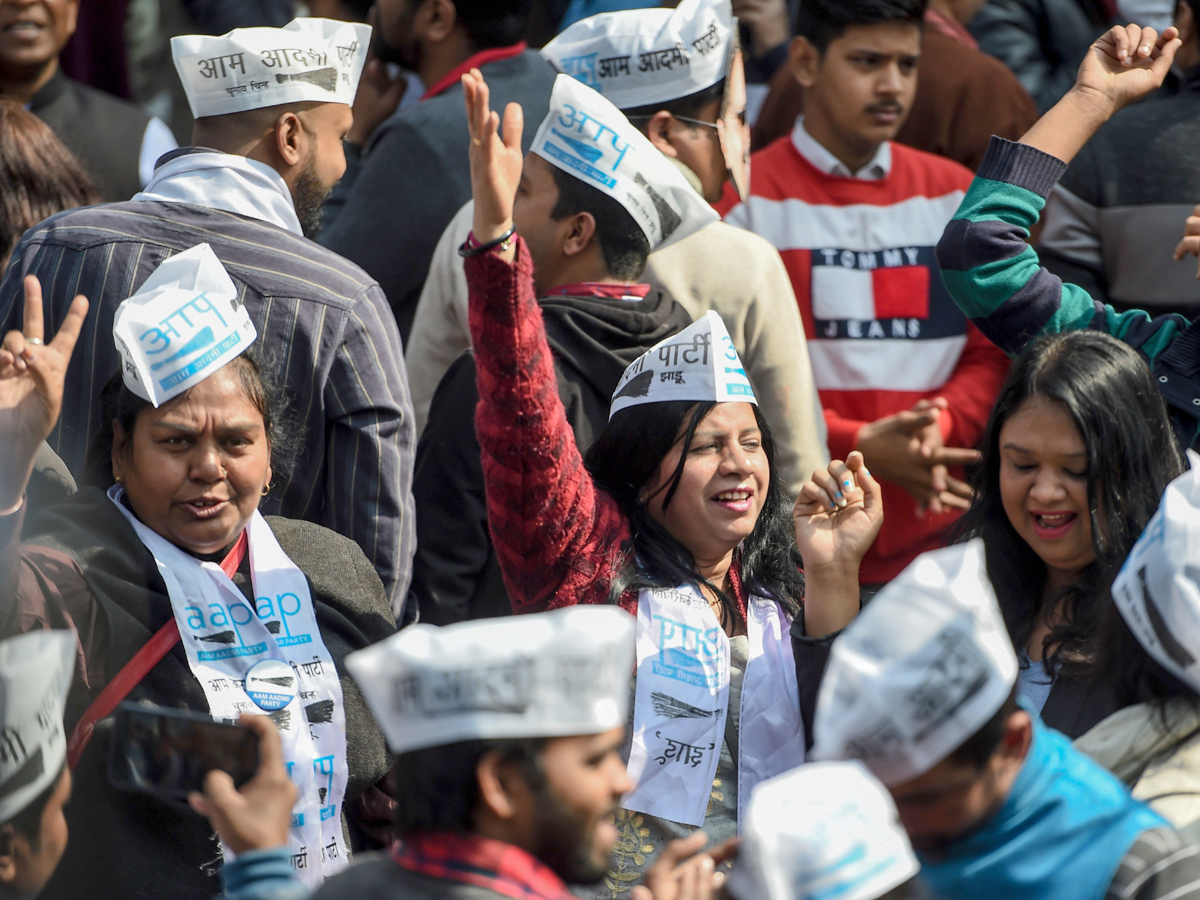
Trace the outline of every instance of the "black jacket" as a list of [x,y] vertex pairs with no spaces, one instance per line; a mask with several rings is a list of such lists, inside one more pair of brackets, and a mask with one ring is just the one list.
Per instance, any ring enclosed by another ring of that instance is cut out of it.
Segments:
[[[512,613],[488,531],[483,469],[474,423],[478,397],[474,357],[468,350],[453,363],[433,396],[428,423],[418,446],[414,492],[417,509],[417,549],[410,602],[418,602],[422,621],[440,624]],[[579,447],[584,454],[607,422],[611,396],[626,367],[656,343],[692,323],[684,308],[661,292],[653,292],[639,303],[592,297],[551,297],[540,300],[549,344],[553,351],[559,394]]]
[[30,110],[51,128],[62,142],[80,161],[92,177],[103,199],[112,202],[128,200],[141,190],[139,167],[141,147],[150,117],[135,105],[68,78],[59,70],[31,100]]

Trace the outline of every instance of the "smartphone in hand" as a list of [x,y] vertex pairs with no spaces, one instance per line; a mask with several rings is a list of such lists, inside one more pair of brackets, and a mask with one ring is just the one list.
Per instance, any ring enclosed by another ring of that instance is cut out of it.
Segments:
[[118,789],[145,792],[184,802],[192,790],[202,792],[205,775],[214,769],[226,772],[238,788],[254,777],[259,765],[258,739],[254,732],[236,725],[214,722],[208,715],[124,701],[117,709],[108,762],[109,781]]

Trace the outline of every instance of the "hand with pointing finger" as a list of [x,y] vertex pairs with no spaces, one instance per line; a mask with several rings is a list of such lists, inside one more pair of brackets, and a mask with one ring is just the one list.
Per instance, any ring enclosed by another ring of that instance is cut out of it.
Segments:
[[88,300],[81,295],[75,298],[57,334],[49,341],[45,336],[41,287],[36,277],[30,276],[24,280],[25,300],[23,330],[6,333],[0,348],[0,515],[19,508],[40,445],[49,436],[61,411],[66,371],[88,309]]

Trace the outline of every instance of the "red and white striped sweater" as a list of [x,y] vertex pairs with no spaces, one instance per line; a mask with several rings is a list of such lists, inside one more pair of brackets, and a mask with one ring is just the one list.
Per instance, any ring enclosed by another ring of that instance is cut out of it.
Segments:
[[[757,233],[777,247],[790,274],[807,335],[816,384],[824,407],[831,455],[841,459],[855,448],[861,425],[912,407],[920,399],[942,395],[951,407],[941,420],[947,446],[975,447],[1008,368],[1008,359],[970,324],[945,290],[933,250],[971,183],[972,173],[953,161],[893,143],[890,170],[881,180],[841,177],[821,171],[799,152],[791,135],[778,140],[752,156],[751,197],[727,211],[726,221]],[[885,524],[861,568],[864,584],[891,580],[919,553],[939,546],[954,515],[915,517],[916,502],[898,486],[884,483]]]

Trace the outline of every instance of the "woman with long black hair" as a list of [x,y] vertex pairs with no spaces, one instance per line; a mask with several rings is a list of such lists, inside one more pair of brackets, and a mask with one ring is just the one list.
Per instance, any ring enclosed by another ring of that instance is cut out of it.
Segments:
[[[490,528],[515,613],[586,603],[618,603],[638,616],[636,685],[628,752],[630,774],[637,785],[616,815],[620,837],[601,886],[574,888],[578,896],[620,896],[635,883],[666,842],[703,826],[711,842],[735,835],[738,811],[754,784],[804,762],[806,730],[800,694],[815,693],[817,684],[798,685],[789,632],[794,620],[810,638],[822,638],[845,626],[859,610],[858,565],[883,521],[878,487],[857,453],[816,473],[804,486],[790,516],[774,464],[774,442],[720,318],[711,314],[651,349],[627,369],[614,393],[609,422],[583,461],[566,420],[535,295],[530,255],[522,237],[513,238],[513,210],[528,231],[554,207],[556,187],[543,171],[566,151],[545,149],[541,131],[528,158],[522,159],[520,110],[510,104],[500,139],[498,114],[489,110],[487,87],[476,70],[462,79],[472,140],[473,233],[464,248],[480,400],[475,422],[483,459]],[[598,94],[574,84],[570,106],[552,106],[548,123],[572,131],[570,148],[612,167],[611,183],[637,191],[638,142],[631,125]]]
[[1097,654],[1098,626],[1112,580],[1156,508],[1164,488],[1184,467],[1162,398],[1143,359],[1126,344],[1099,332],[1085,331],[1050,336],[1029,347],[1015,361],[993,411],[984,439],[982,463],[974,479],[975,501],[960,523],[963,539],[984,538],[989,573],[1022,665],[1019,690],[1049,725],[1075,738],[1122,704],[1110,679],[1096,677],[1090,666]]

